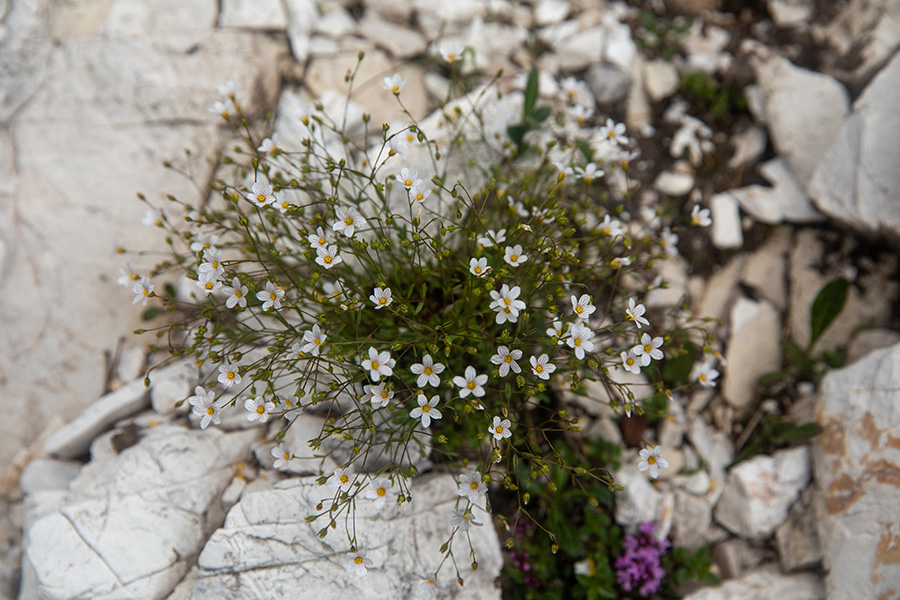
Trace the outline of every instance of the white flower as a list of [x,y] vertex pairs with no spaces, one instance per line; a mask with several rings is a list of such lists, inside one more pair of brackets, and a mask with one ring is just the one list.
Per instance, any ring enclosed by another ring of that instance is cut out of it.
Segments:
[[188,402],[193,408],[192,413],[201,417],[201,429],[207,428],[210,423],[217,425],[221,422],[219,414],[220,407],[213,400],[216,394],[211,390],[207,392],[202,386],[195,387],[195,395],[188,398]]
[[605,171],[598,169],[595,163],[590,162],[583,168],[579,166],[574,167],[574,172],[583,180],[586,185],[592,184],[593,180],[605,175]]
[[616,269],[626,266],[630,265],[632,263],[632,259],[627,256],[623,257],[614,257],[609,263],[609,267]]
[[416,575],[419,577],[418,590],[428,598],[436,598],[440,591],[440,587],[437,583],[437,578],[436,574],[428,576],[424,575]]
[[439,51],[443,60],[451,64],[462,60],[465,47],[456,41],[440,46]]
[[265,154],[273,153],[278,150],[277,143],[277,134],[273,134],[271,138],[267,137],[268,138],[263,139],[260,145],[256,150],[262,153]]
[[339,256],[337,246],[332,245],[327,247],[317,247],[317,257],[315,260],[316,263],[322,266],[326,269],[330,269],[344,260]]
[[233,114],[238,110],[230,98],[223,101],[216,101],[207,111],[211,113],[220,115],[223,119],[228,120],[231,114]]
[[336,468],[330,478],[330,484],[334,487],[342,492],[348,492],[353,484],[354,473],[350,470],[340,468]]
[[236,95],[237,88],[237,84],[232,80],[228,80],[225,84],[218,86],[217,89],[218,93],[222,96],[229,99],[234,100]]
[[469,269],[472,274],[479,277],[483,277],[492,271],[492,267],[488,266],[486,258],[483,257],[479,259],[475,258],[471,258],[469,262],[470,267]]
[[384,288],[376,287],[373,294],[369,298],[375,305],[376,310],[386,307],[392,303],[392,290],[388,287]]
[[247,399],[244,403],[244,408],[248,411],[247,420],[252,422],[257,420],[261,423],[265,423],[268,421],[269,413],[275,410],[275,404],[269,400],[268,402],[262,397],[257,397],[252,399]]
[[476,397],[482,397],[486,394],[483,385],[488,381],[488,376],[484,374],[478,375],[474,367],[467,365],[464,377],[456,376],[452,380],[455,385],[461,388],[459,394],[460,398],[464,398],[471,394]]
[[136,282],[132,287],[132,292],[136,295],[133,300],[133,304],[140,302],[142,306],[146,305],[147,300],[154,289],[155,285],[150,283],[148,276],[142,276],[139,282]]
[[567,345],[574,350],[576,357],[580,360],[584,358],[586,352],[592,352],[594,348],[594,344],[591,340],[594,334],[588,327],[581,323],[575,323],[569,327],[568,334]]
[[679,241],[679,236],[671,231],[667,226],[661,233],[661,245],[664,252],[671,257],[678,256],[679,254],[677,246],[677,242]]
[[429,197],[432,192],[425,182],[420,179],[409,189],[410,196],[416,200],[423,201]]
[[285,214],[290,208],[295,206],[299,206],[298,202],[294,199],[290,197],[284,196],[281,200],[277,200],[275,204],[280,213]]
[[401,90],[405,85],[406,81],[402,79],[399,73],[394,73],[392,77],[383,77],[383,85],[384,89],[391,92],[395,95],[399,95]]
[[575,105],[569,108],[570,114],[580,126],[584,126],[587,120],[591,118],[594,113],[594,109],[580,105]]
[[239,305],[242,308],[246,308],[247,304],[247,293],[249,290],[246,285],[241,285],[241,280],[234,276],[231,281],[231,286],[227,285],[222,288],[222,292],[228,296],[228,298],[225,302],[225,306],[229,308],[234,308],[235,304]]
[[119,272],[120,276],[117,280],[117,285],[127,286],[133,286],[139,281],[140,277],[132,268],[130,263],[125,267],[119,267]]
[[465,497],[474,505],[478,505],[484,497],[488,487],[483,483],[481,471],[475,471],[471,477],[464,474],[459,474],[458,496]]
[[204,291],[206,295],[210,294],[217,291],[222,287],[222,283],[218,279],[218,274],[213,271],[208,271],[200,274],[195,285]]
[[639,330],[642,328],[642,324],[649,326],[649,321],[645,318],[643,316],[646,310],[643,304],[636,304],[634,298],[629,298],[629,306],[626,310],[626,320],[634,322]]
[[586,321],[595,312],[596,308],[592,303],[592,299],[590,295],[584,293],[579,299],[574,295],[571,296],[571,301],[574,313],[577,317]]
[[404,167],[401,170],[400,174],[395,176],[398,181],[408,190],[415,186],[416,186],[424,182],[418,177],[418,172]]
[[377,385],[365,385],[363,389],[367,395],[372,407],[376,409],[386,407],[394,395],[394,390],[387,388],[385,383],[381,383]]
[[149,227],[151,226],[162,227],[163,225],[163,220],[162,213],[160,209],[148,209],[145,214],[142,224]]
[[640,374],[641,370],[641,359],[632,353],[624,351],[619,355],[622,361],[622,365],[625,370],[635,374]]
[[265,185],[255,182],[252,186],[250,192],[246,194],[246,198],[259,208],[262,208],[275,202],[275,196],[274,196],[271,185]]
[[568,334],[563,331],[566,324],[558,320],[554,320],[551,327],[546,330],[547,337],[556,338],[557,340],[557,344],[562,346],[565,342],[565,338]]
[[410,369],[412,373],[418,375],[417,382],[418,387],[423,388],[427,384],[437,388],[440,384],[439,374],[445,370],[445,365],[438,363],[434,363],[430,354],[426,354],[423,358],[421,363],[416,363],[412,365]]
[[483,523],[476,521],[470,509],[465,511],[454,511],[450,521],[450,526],[453,528],[459,528],[459,531],[463,532],[467,532],[472,525],[477,526],[482,526]]
[[288,447],[283,444],[279,444],[271,449],[271,455],[275,460],[272,467],[279,470],[287,466],[290,460],[293,459],[293,455]]
[[692,209],[691,214],[691,225],[696,226],[707,227],[712,224],[712,220],[710,216],[710,210],[706,208],[701,209],[699,204],[695,204]]
[[380,479],[372,482],[366,491],[365,498],[373,500],[376,508],[382,509],[386,502],[392,502],[395,498],[395,494],[391,488],[390,482],[385,479]]
[[523,254],[522,247],[521,245],[516,245],[512,247],[507,246],[505,249],[504,261],[514,267],[521,265],[527,258],[527,255]]
[[491,290],[492,301],[489,307],[497,312],[496,319],[497,324],[502,324],[507,321],[514,323],[517,321],[520,310],[524,310],[526,306],[524,302],[517,299],[521,292],[520,288],[517,285],[510,289],[507,284],[503,284],[500,291]]
[[511,437],[511,421],[508,419],[502,419],[498,416],[494,416],[492,425],[488,429],[489,433],[491,433],[496,441],[502,441],[503,439]]
[[602,234],[612,237],[615,237],[622,234],[623,230],[621,226],[621,222],[617,219],[612,219],[608,213],[599,225],[599,229]]
[[533,373],[541,379],[544,380],[548,380],[551,374],[556,370],[556,366],[552,363],[549,362],[549,357],[547,354],[543,354],[539,357],[531,356],[530,359]]
[[657,479],[661,469],[665,469],[669,467],[668,461],[661,457],[661,447],[657,446],[651,451],[642,448],[639,453],[641,460],[638,464],[637,469],[642,472],[648,470],[652,479]]
[[355,552],[349,552],[346,556],[348,560],[346,567],[346,573],[354,573],[361,577],[365,576],[368,568],[374,565],[373,561],[367,557],[367,551],[363,549],[359,549]]
[[565,94],[568,100],[573,100],[575,95],[578,91],[582,84],[574,77],[570,76],[560,82],[560,88]]
[[485,248],[493,247],[495,243],[498,245],[506,241],[506,229],[501,229],[495,232],[494,230],[488,229],[485,236],[481,236],[476,239],[477,243]]
[[394,154],[399,154],[401,157],[406,158],[406,152],[409,147],[407,142],[399,135],[395,135],[387,140],[388,157],[396,155]]
[[301,104],[295,113],[295,117],[302,122],[305,126],[309,126],[311,117],[312,117],[314,110],[314,106],[303,104]]
[[641,343],[632,348],[631,353],[641,358],[641,366],[647,367],[652,360],[661,360],[664,356],[663,352],[659,349],[662,345],[664,341],[662,337],[651,338],[650,334],[644,333],[641,338]]
[[600,128],[599,132],[599,136],[614,142],[619,145],[625,145],[629,143],[629,138],[625,136],[626,131],[626,127],[624,123],[616,123],[613,119],[608,118],[605,125]]
[[322,331],[318,323],[313,325],[312,329],[304,332],[302,340],[304,345],[299,349],[303,352],[311,354],[314,356],[319,356],[319,352],[327,337]]
[[497,353],[490,358],[491,363],[499,366],[499,374],[502,378],[508,375],[510,369],[517,374],[521,372],[521,368],[516,361],[522,357],[523,353],[521,350],[517,349],[510,351],[504,344],[498,347]]
[[224,274],[225,268],[223,264],[221,263],[222,257],[221,251],[213,248],[204,250],[203,254],[204,262],[199,265],[198,270],[199,273],[207,273],[211,272],[216,273],[217,276]]
[[395,360],[390,357],[390,353],[387,351],[378,352],[373,346],[368,349],[368,357],[361,362],[361,366],[366,370],[368,370],[373,381],[379,381],[381,376],[390,377],[393,373],[393,368],[395,364]]
[[366,225],[366,221],[353,206],[347,209],[338,206],[336,213],[337,220],[332,225],[332,229],[337,232],[341,232],[347,237],[353,237],[356,229],[361,228]]
[[715,381],[720,374],[717,370],[713,368],[713,360],[707,360],[697,363],[695,363],[691,379],[699,382],[701,386],[709,388],[715,387]]
[[281,302],[285,294],[284,290],[270,281],[267,281],[265,285],[265,290],[257,292],[256,296],[258,300],[263,301],[262,310],[267,311],[270,309],[278,310],[282,307]]
[[423,428],[429,428],[432,419],[441,419],[443,414],[436,408],[439,401],[439,395],[434,395],[429,401],[425,395],[420,393],[417,397],[418,406],[409,412],[409,416],[415,419],[420,418]]
[[574,170],[569,166],[564,165],[561,161],[554,161],[554,165],[558,170],[563,179],[566,176],[574,174]]
[[242,378],[239,373],[236,365],[226,364],[219,367],[219,374],[217,381],[224,386],[229,388],[236,384],[240,384]]
[[327,248],[329,245],[334,243],[334,234],[331,232],[325,232],[321,226],[317,228],[315,233],[308,235],[307,238],[312,248]]
[[529,216],[529,213],[522,202],[516,200],[512,197],[507,197],[508,207],[514,211],[517,216],[525,218]]

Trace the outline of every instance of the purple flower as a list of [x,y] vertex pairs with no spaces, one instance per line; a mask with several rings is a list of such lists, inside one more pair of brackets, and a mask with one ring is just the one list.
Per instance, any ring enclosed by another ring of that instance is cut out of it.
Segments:
[[665,573],[660,563],[660,559],[666,552],[670,545],[667,539],[659,540],[653,537],[657,527],[654,523],[646,522],[640,525],[638,533],[626,536],[622,555],[616,559],[615,564],[618,582],[626,592],[637,590],[643,598],[659,590],[660,583]]

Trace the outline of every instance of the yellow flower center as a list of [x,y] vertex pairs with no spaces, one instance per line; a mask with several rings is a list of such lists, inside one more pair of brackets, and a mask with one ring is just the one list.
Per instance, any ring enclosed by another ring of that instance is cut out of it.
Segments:
[[278,298],[276,293],[272,292],[274,293],[270,293],[270,300],[274,302],[275,300],[276,302]]
[[633,366],[634,362],[634,359],[630,357],[626,359],[626,364],[629,366]]
[[238,298],[242,297],[242,291],[239,289],[235,289],[234,292],[234,296],[238,297]]
[[470,390],[474,390],[476,387],[476,386],[475,382],[469,381],[471,382],[468,382],[466,387]]
[[583,179],[584,183],[590,185],[592,182],[593,178],[589,176],[584,176]]
[[472,481],[470,484],[470,488],[473,490],[478,490],[479,486],[478,482],[476,481]]
[[387,303],[387,299],[383,297],[379,299],[379,304],[384,305]]
[[205,287],[205,289],[210,290],[212,290],[214,286],[215,285],[211,282],[206,282]]
[[494,430],[496,434],[502,434],[504,431],[504,429],[502,425],[499,425],[495,427]]
[[511,301],[509,298],[505,298],[503,299],[506,306],[510,306],[511,305]]
[[456,54],[450,53],[452,54],[448,54],[448,58],[449,62],[454,62],[456,59]]
[[656,463],[656,458],[652,456],[649,456],[647,460],[648,464],[652,465]]
[[257,198],[258,203],[263,204],[266,202],[266,196],[261,194],[262,195],[258,195]]
[[400,88],[400,87],[396,85],[392,87],[392,92],[395,94],[399,94]]
[[346,474],[342,474],[340,477],[340,481],[342,484],[346,484],[349,480],[349,478]]
[[213,416],[215,415],[215,411],[214,407],[210,406],[209,408],[208,406],[207,413],[208,415]]
[[326,255],[323,259],[323,261],[327,264],[331,264],[333,260],[333,259],[330,255]]
[[426,404],[421,407],[422,412],[425,413],[429,412],[431,408],[429,404]]
[[389,392],[387,390],[383,390],[382,389],[381,394],[382,399],[388,399],[389,396]]
[[325,246],[327,244],[327,240],[324,238],[319,238],[318,244],[321,246]]
[[377,493],[378,496],[383,497],[386,495],[386,490],[383,488],[378,488],[376,493]]
[[514,254],[513,254],[511,255],[510,256],[510,261],[513,262],[513,263],[518,262],[519,258],[518,255]]
[[348,216],[344,221],[345,225],[348,226],[352,226],[354,221],[353,218]]
[[265,412],[265,406],[263,405],[261,405],[257,407],[256,412],[260,415],[264,414]]
[[235,374],[233,371],[229,371],[226,375],[227,379],[232,380],[235,378]]
[[580,347],[582,342],[579,338],[575,338],[573,343],[576,347]]
[[284,460],[290,460],[291,458],[291,456],[289,452],[285,452],[284,457],[283,455]]
[[504,357],[504,362],[508,364],[512,363],[513,359],[512,355],[509,354]]
[[480,275],[482,272],[482,268],[477,266],[474,269],[474,271],[476,275]]
[[545,370],[544,369],[542,365],[538,364],[539,365],[535,365],[534,369],[536,373],[540,374],[541,373]]
[[583,308],[579,305],[580,306],[576,306],[575,309],[574,309],[577,314],[581,314],[583,312]]
[[701,381],[705,381],[707,380],[707,376],[705,374],[701,374],[699,377],[700,382]]
[[432,375],[433,373],[433,368],[430,366],[425,366],[423,369],[423,373],[428,376]]
[[653,349],[652,345],[647,344],[649,345],[644,345],[643,350],[644,348],[644,352],[649,354]]
[[413,183],[414,182],[410,179],[406,179],[404,182],[404,185],[408,187],[412,185]]
[[371,370],[376,370],[379,368],[379,364],[378,362],[373,360],[372,362],[371,360]]
[[359,565],[363,564],[364,560],[363,557],[359,556],[358,556],[354,558],[354,560],[355,564]]

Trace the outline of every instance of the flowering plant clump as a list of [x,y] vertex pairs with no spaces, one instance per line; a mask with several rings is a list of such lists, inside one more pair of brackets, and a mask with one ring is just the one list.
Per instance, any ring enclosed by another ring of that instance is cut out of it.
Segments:
[[662,559],[671,544],[667,539],[657,539],[653,536],[658,526],[651,522],[641,523],[638,533],[626,536],[621,556],[615,561],[615,566],[618,582],[626,592],[637,591],[642,597],[646,597],[659,589],[662,580],[666,573],[661,563]]
[[[271,434],[276,469],[304,459],[319,467],[323,501],[308,520],[322,522],[322,537],[342,520],[353,521],[356,503],[369,502],[376,508],[415,501],[407,483],[430,459],[459,475],[458,510],[446,516],[452,532],[442,550],[455,563],[452,545],[491,510],[488,488],[501,485],[518,499],[510,511],[527,515],[531,489],[547,487],[550,467],[619,490],[607,470],[557,453],[555,442],[579,432],[579,418],[572,400],[591,381],[606,390],[606,402],[627,417],[644,409],[635,400],[635,385],[672,396],[658,363],[683,353],[691,333],[675,310],[656,315],[646,307],[644,296],[662,285],[651,267],[675,249],[671,230],[705,224],[691,215],[668,219],[665,238],[657,214],[640,220],[627,171],[635,156],[623,124],[609,120],[595,131],[587,109],[564,111],[540,130],[524,133],[529,155],[497,134],[488,146],[492,159],[481,165],[481,179],[458,182],[448,166],[485,134],[467,137],[465,127],[481,122],[477,109],[466,118],[459,103],[446,107],[435,138],[416,122],[369,132],[367,114],[361,120],[364,143],[353,142],[344,119],[333,119],[322,103],[301,107],[294,125],[302,130],[299,140],[257,136],[245,120],[233,87],[214,108],[244,141],[222,162],[233,167],[233,180],[216,179],[211,201],[200,210],[188,209],[183,225],[156,207],[149,222],[166,230],[170,257],[139,278],[128,267],[127,280],[141,305],[154,297],[172,318],[154,330],[170,354],[213,369],[188,401],[203,427],[218,425],[225,410],[244,410],[249,421],[295,420],[305,411],[324,415],[324,425],[300,460],[284,443],[285,429]],[[362,576],[374,563],[357,541],[355,526],[348,526],[347,572]],[[385,93],[402,100],[404,81],[397,75],[384,80]],[[536,73],[523,94],[527,113],[533,109],[537,95]],[[464,49],[444,48],[445,60],[459,60]],[[182,277],[177,285],[153,284],[168,274]],[[442,563],[422,581],[433,587]],[[625,373],[642,376],[641,383],[623,383]],[[328,472],[326,459],[341,465]],[[698,333],[704,349],[711,340]]]

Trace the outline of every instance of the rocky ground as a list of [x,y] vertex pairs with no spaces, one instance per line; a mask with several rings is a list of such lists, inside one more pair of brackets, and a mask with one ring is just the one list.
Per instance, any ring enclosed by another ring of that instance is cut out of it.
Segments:
[[[416,585],[403,574],[423,570],[444,534],[425,508],[453,494],[450,475],[428,474],[414,483],[421,504],[392,514],[362,515],[392,561],[360,583],[343,575],[343,553],[303,521],[315,502],[313,473],[277,474],[261,441],[265,431],[233,422],[216,431],[195,429],[173,404],[191,394],[196,371],[179,363],[155,374],[149,389],[142,382],[148,358],[129,332],[140,323],[129,291],[116,285],[119,245],[148,248],[160,242],[158,231],[140,224],[146,207],[134,198],[139,190],[156,202],[167,192],[199,204],[231,134],[208,109],[223,82],[238,81],[246,109],[261,126],[267,118],[288,121],[297,102],[336,102],[345,92],[344,74],[365,50],[363,76],[352,100],[384,122],[404,122],[395,100],[381,89],[381,78],[398,70],[407,82],[402,95],[408,111],[422,120],[437,108],[449,85],[437,60],[436,40],[461,42],[475,51],[465,70],[472,82],[487,81],[501,69],[500,88],[515,90],[532,64],[541,69],[541,92],[552,97],[568,75],[586,82],[583,103],[628,125],[643,155],[634,165],[646,202],[682,206],[698,201],[713,211],[710,235],[681,238],[678,257],[661,266],[674,298],[686,293],[693,313],[717,319],[726,368],[718,388],[680,399],[656,434],[673,467],[651,484],[628,452],[616,479],[629,490],[617,501],[616,518],[623,525],[657,520],[679,546],[711,546],[723,586],[693,591],[689,598],[895,598],[900,592],[900,412],[897,401],[900,346],[896,247],[900,241],[900,3],[895,0],[793,0],[541,1],[459,0],[452,2],[372,0],[0,0],[0,271],[6,292],[0,299],[0,465],[0,598],[235,598],[312,597],[339,588],[343,597],[408,597]],[[792,363],[784,339],[803,347],[810,341],[810,307],[821,286],[840,275],[852,282],[846,308],[816,344],[814,354],[841,349],[818,387],[803,373],[762,388],[757,380]],[[495,532],[486,526],[472,536],[482,562],[458,598],[498,598],[503,555]],[[726,466],[774,423],[818,422],[823,431],[812,443],[778,444],[767,438],[756,456],[727,471]],[[620,428],[604,414],[585,414],[589,430],[621,442]],[[163,160],[181,166],[191,177],[161,167]]]

